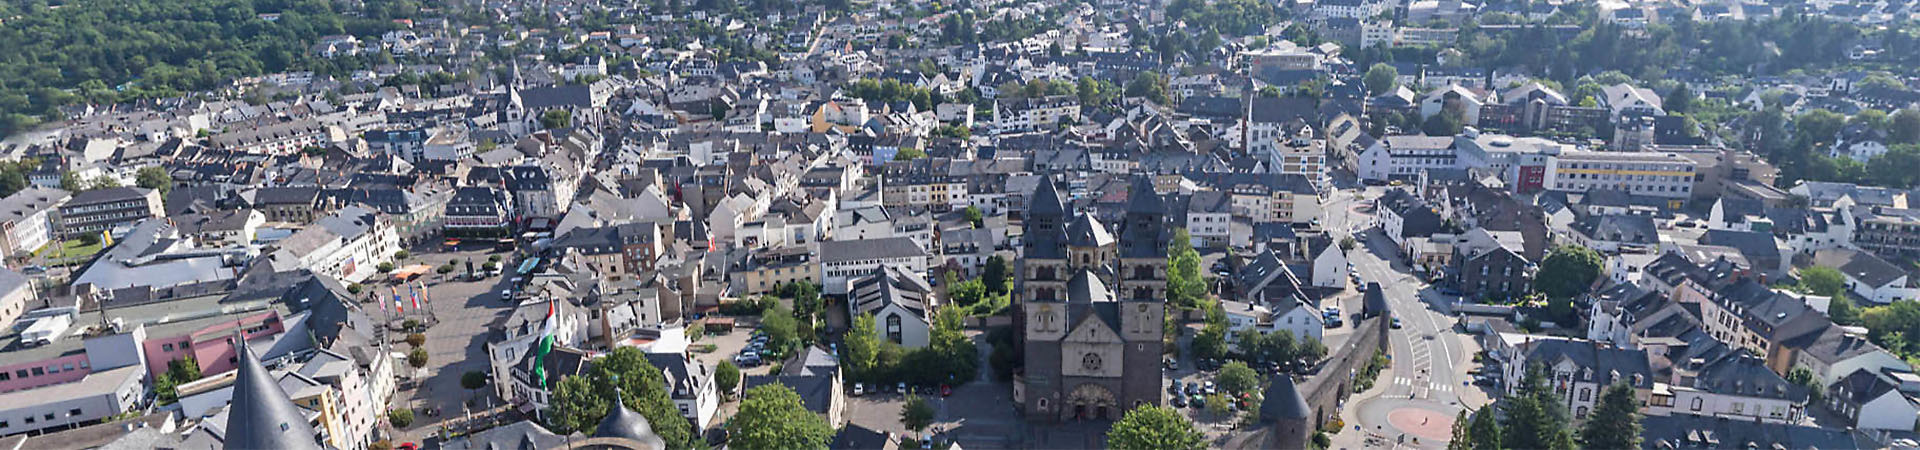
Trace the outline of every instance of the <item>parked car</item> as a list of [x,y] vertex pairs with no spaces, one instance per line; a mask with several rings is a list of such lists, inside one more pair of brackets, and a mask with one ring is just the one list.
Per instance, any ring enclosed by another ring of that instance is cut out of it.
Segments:
[[1200,391],[1199,385],[1189,382],[1184,384],[1184,388],[1183,390],[1185,394],[1190,396],[1194,395],[1198,395]]
[[1176,360],[1172,359],[1167,359],[1164,363],[1165,368],[1168,370],[1178,370],[1178,364]]
[[1188,405],[1187,397],[1183,394],[1176,394],[1172,400],[1172,405],[1178,408],[1182,408]]
[[863,383],[854,383],[851,394],[854,396],[863,396],[866,390]]
[[897,392],[904,394],[910,393],[908,386],[905,382],[898,382],[896,388]]
[[735,364],[745,367],[752,367],[760,365],[761,359],[757,353],[751,351],[745,351],[735,357]]
[[1206,395],[1212,395],[1217,394],[1217,389],[1215,383],[1212,381],[1205,381],[1203,390]]
[[1205,397],[1196,396],[1191,399],[1190,405],[1194,408],[1199,409],[1205,407]]
[[1399,317],[1393,317],[1391,320],[1391,329],[1402,329],[1402,323]]
[[943,397],[950,397],[953,391],[950,385],[944,385],[944,384],[940,386],[940,395]]

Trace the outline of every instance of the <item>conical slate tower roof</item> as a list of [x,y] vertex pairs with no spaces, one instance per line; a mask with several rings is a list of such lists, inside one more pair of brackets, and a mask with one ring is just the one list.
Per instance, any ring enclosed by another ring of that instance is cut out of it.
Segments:
[[1065,213],[1065,207],[1060,194],[1051,177],[1044,174],[1029,202],[1029,215],[1036,216],[1063,217]]
[[653,431],[648,420],[640,414],[628,409],[620,399],[621,395],[616,393],[616,400],[605,417],[593,433],[593,437],[611,437],[628,439],[642,445],[642,448],[653,449],[665,449],[664,440]]
[[1293,419],[1295,420],[1309,418],[1309,409],[1307,405],[1290,376],[1278,376],[1273,380],[1265,394],[1265,398],[1260,408],[1260,415],[1263,420],[1268,421]]
[[225,430],[224,447],[233,449],[321,449],[315,440],[316,434],[301,411],[292,401],[274,378],[247,347],[244,339],[236,337],[239,364]]
[[1167,214],[1167,208],[1163,199],[1156,192],[1150,178],[1146,176],[1135,176],[1130,187],[1127,211],[1138,213]]

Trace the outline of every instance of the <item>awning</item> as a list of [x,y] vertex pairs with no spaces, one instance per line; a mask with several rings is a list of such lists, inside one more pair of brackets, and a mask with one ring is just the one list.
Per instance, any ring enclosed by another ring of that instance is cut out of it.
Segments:
[[397,281],[405,281],[426,274],[432,270],[431,266],[419,264],[415,264],[404,267],[397,270],[392,274],[393,279]]

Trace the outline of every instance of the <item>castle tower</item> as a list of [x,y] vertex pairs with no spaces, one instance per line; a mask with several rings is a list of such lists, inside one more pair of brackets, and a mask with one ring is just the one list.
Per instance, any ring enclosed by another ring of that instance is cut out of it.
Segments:
[[1309,408],[1290,376],[1280,376],[1273,379],[1264,395],[1264,399],[1259,410],[1261,421],[1266,427],[1264,448],[1288,449],[1305,448],[1308,437],[1311,416]]

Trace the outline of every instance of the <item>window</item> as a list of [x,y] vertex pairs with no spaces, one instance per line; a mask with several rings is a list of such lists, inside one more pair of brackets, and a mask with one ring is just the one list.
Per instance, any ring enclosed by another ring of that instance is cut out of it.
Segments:
[[1701,411],[1703,408],[1704,402],[1702,398],[1696,397],[1692,399],[1691,410],[1694,411]]
[[71,417],[75,416],[79,416],[82,414],[82,410],[78,408],[74,408],[76,409],[72,409],[67,413]]
[[175,351],[175,346],[171,343],[165,343],[162,347],[163,351],[170,352]]

